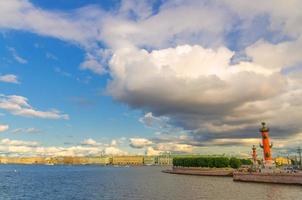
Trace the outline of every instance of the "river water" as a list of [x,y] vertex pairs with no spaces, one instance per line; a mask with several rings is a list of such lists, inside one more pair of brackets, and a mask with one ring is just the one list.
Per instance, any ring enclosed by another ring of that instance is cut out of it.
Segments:
[[33,200],[33,199],[44,200],[104,200],[108,199],[117,200],[138,200],[142,199],[153,200],[165,200],[204,199],[257,200],[263,199],[272,200],[287,200],[302,199],[302,186],[265,184],[233,182],[231,177],[215,177],[197,176],[175,175],[162,173],[160,167],[111,167],[89,166],[53,166],[31,165],[0,165],[0,199]]

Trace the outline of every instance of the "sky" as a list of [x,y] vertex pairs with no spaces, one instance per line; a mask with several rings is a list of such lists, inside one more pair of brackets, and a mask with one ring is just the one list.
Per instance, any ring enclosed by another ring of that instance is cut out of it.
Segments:
[[[258,130],[262,121],[266,121],[271,130],[270,134],[275,155],[286,155],[294,152],[297,147],[302,145],[302,67],[302,14],[300,10],[302,4],[301,0],[269,0],[265,1],[225,0],[78,0],[71,1],[60,0],[1,0],[0,5],[0,156],[84,156],[137,154],[157,155],[165,153],[182,154],[219,154],[243,156],[249,156],[253,144],[258,145],[261,140]],[[262,151],[258,148],[259,156]]]

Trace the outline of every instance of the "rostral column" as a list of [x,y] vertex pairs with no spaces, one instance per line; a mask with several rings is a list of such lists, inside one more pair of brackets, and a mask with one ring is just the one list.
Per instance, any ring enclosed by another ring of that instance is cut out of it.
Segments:
[[257,146],[253,145],[252,150],[252,154],[253,164],[256,165],[257,165],[257,158],[256,147]]
[[270,143],[269,136],[269,128],[266,127],[264,122],[262,122],[262,128],[260,128],[260,131],[262,135],[262,144],[260,144],[260,146],[263,150],[264,160],[264,164],[273,164],[272,154],[271,153],[271,149],[273,145]]

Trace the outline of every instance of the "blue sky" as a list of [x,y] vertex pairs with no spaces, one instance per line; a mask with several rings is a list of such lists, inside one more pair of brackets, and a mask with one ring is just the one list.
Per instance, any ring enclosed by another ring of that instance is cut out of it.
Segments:
[[[124,135],[131,136],[137,136],[148,134],[148,130],[138,121],[141,112],[130,109],[125,105],[113,101],[112,98],[104,93],[106,84],[110,77],[106,75],[100,77],[88,71],[79,70],[78,68],[84,58],[84,51],[75,45],[69,44],[56,39],[45,37],[41,37],[31,33],[26,33],[11,31],[1,36],[1,53],[3,60],[1,63],[1,72],[4,74],[16,74],[19,78],[20,84],[1,83],[1,91],[7,95],[17,94],[27,97],[30,103],[41,110],[46,110],[54,108],[66,113],[70,116],[70,120],[61,120],[55,121],[44,119],[37,119],[14,116],[5,113],[5,123],[10,124],[11,129],[35,127],[44,133],[38,134],[27,134],[13,135],[8,132],[3,134],[3,136],[13,136],[14,139],[37,139],[42,142],[50,145],[59,144],[63,145],[66,141],[76,143],[87,137],[110,140],[114,138],[123,137]],[[9,49],[14,48],[18,55],[27,61],[26,63],[19,63],[13,56]]]
[[[226,153],[248,156],[251,145],[259,143],[258,125],[262,121],[267,121],[272,129],[272,139],[277,143],[275,152],[281,153],[301,144],[302,127],[299,122],[301,110],[301,55],[302,33],[299,7],[301,3],[297,0],[285,5],[280,1],[274,2],[275,8],[270,7],[270,3],[237,1],[162,1],[158,0],[150,1],[127,0],[115,1],[82,0],[70,1],[9,0],[0,2],[0,155],[98,155],[102,153],[109,154],[140,154],[147,153],[151,155],[169,152],[176,153]],[[291,113],[291,118],[285,113]]]
[[[106,84],[111,77],[107,74],[100,76],[96,75],[88,71],[78,69],[84,58],[84,51],[78,45],[67,43],[59,39],[37,35],[33,33],[20,31],[8,30],[4,30],[1,35],[0,40],[1,68],[1,74],[14,74],[18,76],[19,84],[1,83],[0,87],[1,93],[8,95],[16,94],[26,97],[31,105],[41,110],[57,109],[69,115],[70,120],[58,120],[38,119],[30,117],[14,116],[4,111],[1,122],[9,125],[10,129],[0,134],[3,138],[8,137],[12,139],[21,140],[33,140],[38,141],[48,146],[55,145],[66,146],[75,145],[88,138],[109,142],[114,139],[126,137],[137,137],[150,134],[150,130],[145,128],[143,124],[138,121],[139,117],[142,115],[142,111],[128,108],[128,106],[114,101],[110,96],[105,94],[105,90]],[[32,1],[32,3],[42,8],[66,10],[73,9],[90,4],[97,4],[106,10],[117,5],[111,1],[80,1],[74,2],[58,1],[55,5],[50,1]],[[36,133],[28,134],[24,133],[16,134],[10,132],[19,129],[33,128],[40,130]],[[20,63],[14,56],[11,50],[12,48],[19,57],[24,59],[24,63]]]

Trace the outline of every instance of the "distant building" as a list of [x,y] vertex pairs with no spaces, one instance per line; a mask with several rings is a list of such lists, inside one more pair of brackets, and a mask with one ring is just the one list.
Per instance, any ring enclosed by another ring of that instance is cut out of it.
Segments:
[[88,159],[88,164],[104,165],[108,165],[112,163],[112,158],[107,156],[103,156],[99,157],[90,157],[86,158]]
[[276,165],[280,166],[285,165],[291,165],[291,160],[289,158],[281,157],[276,157],[275,160]]
[[0,163],[7,164],[44,164],[45,162],[45,158],[41,157],[1,157]]
[[112,164],[115,165],[143,165],[144,163],[144,157],[142,156],[114,156],[112,159]]
[[161,155],[157,157],[157,159],[156,163],[159,165],[173,165],[173,158],[169,155]]
[[100,157],[63,157],[47,158],[47,164],[61,164],[80,165],[91,165],[89,164],[96,165],[107,165],[111,164],[112,157],[102,156]]
[[144,165],[155,165],[156,164],[156,160],[154,156],[144,156]]
[[117,156],[109,157],[111,156],[88,157],[75,157],[71,156],[49,157],[0,157],[0,164],[35,164],[58,165],[91,165],[89,164],[96,165],[112,165],[110,164],[117,165],[172,165],[173,159],[171,155],[161,155],[157,156]]

